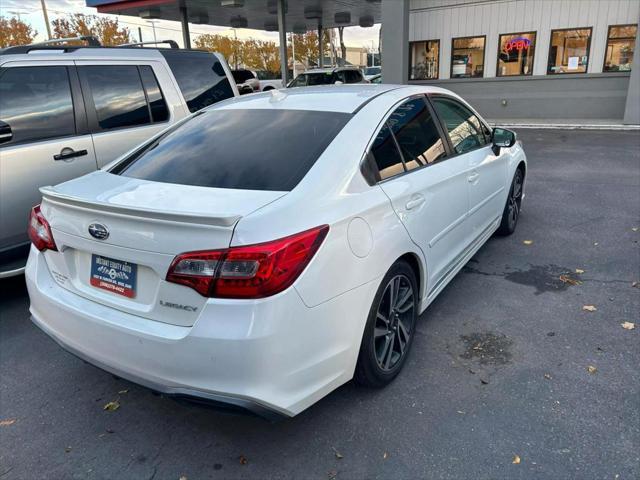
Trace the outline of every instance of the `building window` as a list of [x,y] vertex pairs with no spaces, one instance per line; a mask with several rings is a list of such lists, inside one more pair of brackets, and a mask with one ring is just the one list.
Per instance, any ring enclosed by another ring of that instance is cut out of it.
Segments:
[[634,52],[635,41],[637,33],[637,25],[618,25],[614,26],[610,26],[608,30],[607,48],[606,50],[603,71],[630,71],[631,69]]
[[586,73],[588,68],[590,44],[592,28],[552,30],[551,35],[547,73],[552,74],[579,73]]
[[535,50],[536,32],[525,32],[527,33],[502,34],[499,36],[498,59],[496,76],[509,76],[532,75]]
[[452,47],[451,68],[450,77],[456,78],[483,77],[484,65],[484,57],[486,40],[486,36],[480,36],[478,37],[470,37],[456,38],[452,39]]
[[439,40],[429,40],[431,41],[410,42],[410,63],[411,67],[410,74],[410,80],[416,80],[439,79],[439,54],[440,44]]

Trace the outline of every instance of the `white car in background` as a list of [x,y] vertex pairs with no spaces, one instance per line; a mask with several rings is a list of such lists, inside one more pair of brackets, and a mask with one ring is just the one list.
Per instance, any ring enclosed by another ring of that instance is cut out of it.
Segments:
[[369,83],[364,77],[361,71],[355,67],[330,67],[328,68],[317,68],[305,71],[290,82],[287,86],[288,88],[338,84]]
[[370,67],[366,67],[364,70],[364,75],[365,79],[371,81],[374,77],[379,76],[381,75],[382,71],[381,67],[379,66],[374,66]]
[[33,321],[67,350],[112,373],[163,393],[221,402],[264,415],[294,416],[354,376],[360,384],[381,387],[391,382],[404,365],[415,335],[417,318],[493,233],[510,234],[515,230],[523,198],[526,157],[513,131],[493,129],[461,98],[446,90],[428,86],[348,85],[279,91],[252,95],[214,105],[171,128],[103,170],[42,190],[43,202],[32,210],[29,227],[32,244],[26,272]]

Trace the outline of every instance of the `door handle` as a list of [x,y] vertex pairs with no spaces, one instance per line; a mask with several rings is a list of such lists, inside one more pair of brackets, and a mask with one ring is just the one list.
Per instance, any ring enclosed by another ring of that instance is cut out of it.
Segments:
[[88,154],[88,151],[85,149],[74,151],[72,148],[66,147],[61,150],[60,153],[53,156],[54,160],[56,161],[72,159],[73,158],[83,156]]
[[468,182],[471,183],[475,182],[479,177],[480,176],[479,173],[475,172],[474,172],[468,176]]
[[405,206],[406,210],[410,210],[415,209],[423,205],[426,201],[424,197],[422,196],[417,196],[408,201]]

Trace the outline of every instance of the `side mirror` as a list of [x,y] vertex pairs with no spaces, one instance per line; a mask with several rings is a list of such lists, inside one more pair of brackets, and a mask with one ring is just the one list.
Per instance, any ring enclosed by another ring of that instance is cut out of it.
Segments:
[[503,147],[508,148],[513,146],[516,142],[516,136],[515,132],[507,129],[499,128],[494,128],[492,134],[492,142],[494,147],[499,148]]
[[5,143],[11,141],[12,137],[13,137],[11,128],[7,123],[0,120],[0,144]]
[[336,85],[341,85],[345,83],[339,80],[337,80],[333,83]]
[[240,84],[242,85],[238,85],[238,89],[241,96],[242,95],[254,93],[253,89],[248,85],[244,84]]

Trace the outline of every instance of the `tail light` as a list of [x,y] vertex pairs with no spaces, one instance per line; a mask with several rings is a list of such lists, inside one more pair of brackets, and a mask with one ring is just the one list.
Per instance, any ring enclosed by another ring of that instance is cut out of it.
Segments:
[[28,234],[31,241],[36,248],[41,251],[48,250],[46,249],[57,251],[57,247],[54,240],[49,223],[41,212],[40,205],[36,205],[31,209],[28,230]]
[[316,253],[329,230],[329,226],[325,225],[270,242],[252,245],[235,247],[220,250],[192,252],[179,255],[173,260],[166,277],[167,282],[182,284],[193,288],[203,296],[223,298],[261,298],[273,295],[286,289],[295,281]]

